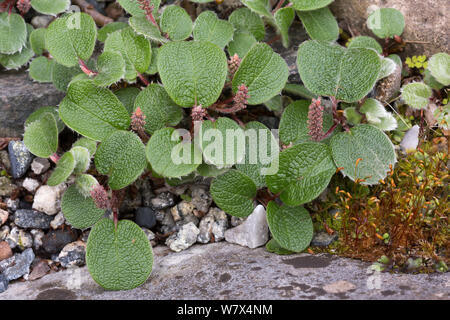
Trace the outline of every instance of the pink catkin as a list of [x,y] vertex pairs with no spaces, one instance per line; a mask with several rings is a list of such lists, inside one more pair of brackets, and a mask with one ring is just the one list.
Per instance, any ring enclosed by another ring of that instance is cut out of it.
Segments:
[[233,109],[236,110],[235,112],[245,109],[249,98],[247,85],[241,84],[238,88],[238,90],[233,99]]
[[26,14],[30,9],[31,7],[30,0],[18,0],[16,6],[18,10],[19,10],[22,15]]
[[202,121],[204,117],[208,116],[206,110],[201,106],[203,105],[197,105],[199,106],[195,106],[192,108],[191,115],[192,121]]
[[140,108],[141,107],[137,107],[135,111],[133,113],[131,117],[131,127],[133,131],[138,132],[142,132],[146,123],[145,118],[146,120],[146,116],[145,116]]
[[312,140],[317,142],[321,141],[324,137],[323,128],[323,112],[324,108],[321,104],[321,98],[313,99],[311,105],[309,106],[308,119],[307,123],[310,136]]
[[241,60],[237,54],[234,54],[228,61],[228,67],[230,74],[230,75],[232,78],[240,66]]
[[105,209],[105,210],[110,208],[110,203],[108,195],[104,187],[99,184],[97,184],[91,191],[90,193],[92,198],[93,198],[94,202],[99,209]]

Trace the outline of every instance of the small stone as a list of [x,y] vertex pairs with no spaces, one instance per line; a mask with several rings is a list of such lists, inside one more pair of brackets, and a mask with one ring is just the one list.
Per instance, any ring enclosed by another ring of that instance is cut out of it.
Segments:
[[191,195],[192,199],[191,202],[194,206],[200,213],[195,215],[200,217],[207,213],[210,207],[212,202],[212,198],[209,192],[208,191],[208,187],[203,185],[194,185],[190,187],[191,191]]
[[10,141],[8,148],[9,156],[11,164],[11,173],[13,178],[17,179],[21,177],[25,174],[29,167],[33,158],[33,156],[25,146],[25,144],[21,141]]
[[18,226],[22,228],[45,229],[49,229],[52,219],[52,217],[38,211],[24,209],[20,209],[15,212],[14,217],[14,223]]
[[156,197],[152,199],[151,198],[151,203],[152,207],[156,210],[160,210],[165,209],[169,207],[171,207],[175,205],[175,200],[173,195],[169,192],[163,192]]
[[251,215],[248,216],[245,222],[238,226],[228,230],[225,233],[225,239],[227,242],[234,243],[251,248],[256,248],[261,246],[265,244],[269,239],[269,231],[266,216],[266,211],[262,205],[258,205],[254,210]]
[[6,202],[7,206],[7,208],[11,210],[12,211],[16,211],[18,209],[20,201],[19,199],[14,199],[14,200],[10,198],[8,198]]
[[148,207],[141,207],[136,210],[135,221],[140,227],[144,227],[149,229],[154,227],[156,224],[156,216],[155,212],[152,208]]
[[32,193],[40,186],[40,184],[37,180],[30,178],[25,178],[22,185],[26,190]]
[[5,150],[1,150],[0,153],[0,163],[1,165],[7,172],[11,172],[11,163],[9,159],[8,152]]
[[35,158],[31,164],[31,168],[34,173],[38,175],[42,174],[47,171],[50,167],[50,163],[48,159],[44,158]]
[[33,281],[41,278],[47,274],[50,270],[50,268],[47,261],[43,260],[41,260],[33,267],[31,272],[28,278],[29,281]]
[[49,215],[53,215],[57,214],[60,210],[60,199],[62,192],[66,189],[66,185],[64,183],[53,187],[45,185],[41,186],[37,191],[34,197],[33,209],[43,212]]
[[35,257],[33,250],[30,248],[24,251],[20,254],[16,254],[14,264],[4,270],[3,273],[9,281],[17,279],[25,275],[29,274],[30,270],[31,263],[32,263]]
[[1,176],[0,179],[0,196],[5,197],[9,197],[12,193],[17,187],[17,186],[13,184],[9,178],[4,176]]
[[80,241],[87,242],[89,237],[90,231],[90,229],[85,230],[83,231],[80,239],[82,240]]
[[175,223],[173,219],[172,215],[169,210],[165,209],[167,210],[161,210],[157,211],[156,216],[157,221],[160,222],[161,226],[159,227],[159,231],[163,234],[165,234],[169,232],[172,232],[175,228]]
[[31,248],[33,244],[33,239],[31,235],[23,230],[18,228],[19,227],[13,227],[10,233],[5,240],[7,241],[9,245],[12,249],[17,248],[18,248],[23,251],[24,250],[28,248]]
[[10,230],[9,226],[5,225],[6,226],[1,227],[0,232],[0,241],[4,241],[8,236],[10,232]]
[[199,222],[199,220],[194,214],[194,206],[191,202],[183,201],[177,205],[171,208],[170,212],[177,226],[179,227],[183,225],[191,222],[198,226]]
[[341,280],[336,282],[334,282],[326,285],[322,288],[328,293],[336,294],[340,293],[343,293],[356,289],[356,286],[352,283],[347,281]]
[[0,226],[4,225],[3,224],[7,222],[9,216],[9,212],[5,210],[1,209],[0,210]]
[[190,223],[183,225],[178,232],[174,234],[167,238],[166,244],[172,251],[179,252],[188,248],[194,244],[200,231],[195,225],[194,223],[190,222]]
[[218,208],[211,208],[208,213],[201,221],[199,227],[200,232],[197,238],[197,242],[203,243],[207,243],[211,241],[213,236],[214,242],[219,242],[225,238],[225,232],[228,227],[228,219],[226,213]]
[[6,241],[2,241],[1,243],[0,241],[0,261],[10,258],[13,254],[11,249],[9,245]]
[[61,266],[66,268],[76,266],[81,266],[85,265],[86,260],[85,255],[86,257],[86,244],[81,241],[77,241],[68,244],[63,248],[58,257],[58,261],[60,262]]
[[41,247],[43,243],[43,239],[45,235],[45,234],[43,231],[36,229],[32,230],[30,232],[33,237],[33,247],[36,251],[37,250]]
[[45,251],[50,254],[57,254],[68,244],[75,241],[79,237],[76,231],[72,229],[66,229],[64,230],[60,229],[57,230],[52,230],[45,235],[42,241],[42,246]]
[[236,227],[240,225],[244,222],[245,222],[245,218],[243,218],[232,216],[230,222],[232,227]]
[[51,222],[50,224],[51,228],[55,230],[56,229],[63,225],[65,222],[65,218],[62,212],[59,212]]
[[0,274],[0,293],[5,292],[8,287],[9,282],[5,275],[4,276],[1,272]]
[[324,247],[326,247],[338,239],[338,235],[335,231],[335,233],[331,235],[324,231],[320,231],[316,233],[315,233],[311,242],[311,246]]
[[143,230],[147,237],[150,242],[152,242],[156,237],[154,233],[150,230],[144,227],[141,227],[142,231]]
[[46,28],[48,25],[53,19],[53,17],[48,15],[37,15],[39,16],[35,16],[31,21],[32,26],[37,29],[38,28]]

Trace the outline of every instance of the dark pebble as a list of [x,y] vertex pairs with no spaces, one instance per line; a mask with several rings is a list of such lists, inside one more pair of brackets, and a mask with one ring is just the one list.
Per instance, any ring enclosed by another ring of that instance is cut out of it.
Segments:
[[33,155],[29,152],[25,145],[22,141],[10,141],[8,146],[9,158],[10,158],[12,175],[15,179],[22,177],[26,172],[30,166],[33,159]]
[[42,242],[42,246],[46,253],[51,254],[56,254],[60,252],[64,247],[66,245],[77,240],[78,236],[78,232],[73,229],[65,229],[63,230],[60,229],[56,230],[52,230],[46,234],[43,238]]
[[311,242],[311,246],[324,247],[326,247],[338,239],[338,235],[339,234],[335,233],[331,235],[324,231],[320,231],[316,233],[315,233]]
[[50,229],[50,224],[54,217],[38,211],[25,209],[20,209],[15,212],[14,217],[14,223],[18,226],[22,228],[45,229]]
[[28,202],[24,200],[20,200],[19,205],[19,209],[23,209],[30,210],[32,209],[32,203],[30,202]]
[[165,208],[171,207],[175,205],[175,200],[174,195],[169,192],[163,192],[156,197],[152,199],[151,200],[151,204],[153,208],[153,209],[158,210],[167,209]]
[[152,209],[148,207],[141,207],[136,210],[135,221],[140,227],[144,227],[149,229],[153,228],[156,224],[156,214],[153,209]]

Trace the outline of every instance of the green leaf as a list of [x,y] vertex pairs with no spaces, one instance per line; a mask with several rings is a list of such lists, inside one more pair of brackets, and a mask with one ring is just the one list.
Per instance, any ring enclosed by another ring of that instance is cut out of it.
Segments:
[[402,99],[411,107],[417,109],[426,109],[430,101],[429,100],[432,96],[432,89],[424,83],[416,82],[418,83],[411,83],[406,85],[402,87],[401,91],[402,95]]
[[344,110],[344,115],[349,123],[353,125],[355,125],[361,123],[363,116],[359,113],[355,107],[349,107]]
[[183,116],[182,109],[173,102],[163,87],[158,84],[149,84],[147,88],[140,92],[135,101],[134,106],[134,110],[139,106],[146,117],[145,129],[149,134],[153,134],[157,130],[161,129],[167,126],[175,126],[182,120]]
[[354,102],[359,100],[366,96],[373,88],[377,80],[381,67],[381,63],[379,55],[373,50],[364,48],[346,49],[338,45],[331,44],[321,41],[306,41],[299,46],[297,62],[300,76],[307,89],[315,94],[327,96],[334,96],[339,100],[346,102]]
[[302,207],[298,207],[278,206],[274,201],[270,201],[267,206],[267,219],[269,227],[273,237],[280,246],[291,251],[297,252],[301,252],[308,247],[313,237],[313,225],[312,220],[307,210]]
[[222,168],[220,169],[213,165],[203,163],[199,165],[197,169],[198,174],[202,176],[203,177],[216,177],[222,174],[223,174],[229,170],[229,168]]
[[130,124],[130,118],[128,112],[116,96],[112,92],[107,89],[98,87],[93,84],[91,80],[81,80],[70,84],[66,97],[62,101],[59,108],[59,113],[62,120],[68,127],[93,140],[102,141],[112,133],[118,130],[127,130]]
[[226,54],[220,48],[213,44],[205,41],[191,41],[189,42],[171,42],[164,45],[159,49],[158,64],[158,68],[162,83],[171,98],[179,105],[185,107],[190,107],[201,104],[204,107],[208,107],[218,99],[222,91],[228,71]]
[[[74,185],[79,193],[85,198],[91,197],[90,196],[90,194],[94,187],[98,185],[99,184],[97,180],[91,175],[87,174],[82,174],[78,176],[77,177]],[[91,225],[95,223],[96,221],[95,222],[91,224]]]
[[[288,145],[292,143],[295,145],[311,141],[307,124],[309,108],[311,102],[306,100],[301,100],[291,103],[285,110],[281,118],[279,129],[280,139],[283,144]],[[331,114],[323,112],[324,116],[323,129],[324,133],[328,131],[333,125],[333,119]],[[327,142],[329,138],[322,141]]]
[[265,28],[264,23],[260,16],[256,13],[247,8],[240,8],[233,11],[227,20],[233,25],[236,32],[244,33],[248,33],[252,34],[255,39],[259,41],[264,40],[265,36]]
[[129,24],[137,34],[145,36],[146,38],[156,42],[163,43],[170,41],[163,36],[162,37],[160,30],[143,16],[134,16],[129,18]]
[[346,132],[342,132],[335,135],[331,141],[332,155],[337,167],[343,168],[341,171],[344,176],[348,176],[351,180],[362,179],[366,179],[361,184],[370,185],[377,184],[380,180],[385,178],[389,170],[389,166],[396,164],[396,156],[393,144],[387,136],[380,130],[370,125],[359,125]]
[[58,130],[58,133],[62,132],[62,131],[65,127],[64,123],[63,123],[59,117],[58,110],[56,107],[50,106],[45,106],[47,107],[42,107],[38,109],[28,116],[27,120],[25,122],[25,127],[26,127],[34,121],[41,119],[42,117],[46,115],[46,113],[51,113],[56,121],[57,126]]
[[[140,8],[140,3],[136,0],[117,0],[118,3],[129,13],[134,16],[144,16],[145,18],[145,11]],[[150,1],[149,5],[153,5],[153,12],[157,12],[160,6],[161,2],[161,0],[150,0]]]
[[438,53],[433,55],[428,62],[428,70],[430,70],[432,76],[439,82],[446,86],[450,85],[450,55],[446,53]]
[[395,72],[395,71],[397,67],[397,63],[389,58],[382,58],[381,61],[381,68],[378,77],[379,80],[389,76],[390,75]]
[[385,117],[380,118],[380,122],[378,123],[371,123],[369,120],[369,122],[379,129],[385,131],[391,131],[397,129],[398,125],[396,118],[391,114],[393,113],[387,113]]
[[30,43],[31,47],[35,54],[40,55],[42,55],[45,50],[46,50],[45,43],[46,28],[40,28],[32,31],[30,35]]
[[271,47],[264,43],[257,43],[252,48],[243,59],[238,70],[235,75],[232,82],[233,92],[237,92],[238,87],[242,84],[247,85],[249,97],[248,104],[255,105],[263,103],[279,93],[285,85],[289,75],[288,66],[282,57],[273,51]]
[[203,11],[197,18],[194,25],[193,34],[194,40],[207,41],[215,44],[223,49],[231,40],[233,37],[234,30],[233,25],[229,22],[225,20],[218,19],[217,15],[211,11]]
[[76,166],[76,162],[72,153],[67,151],[59,160],[55,169],[47,181],[47,185],[52,186],[56,186],[60,184],[66,180],[72,173]]
[[273,20],[272,14],[271,11],[270,1],[268,0],[241,0],[242,3],[251,10],[257,14],[265,17],[271,20]]
[[126,108],[130,116],[133,113],[135,100],[138,95],[141,91],[139,88],[133,87],[125,87],[127,88],[122,88],[114,92],[114,93]]
[[74,66],[79,63],[79,59],[84,60],[88,60],[92,55],[95,45],[97,30],[95,23],[92,17],[85,13],[76,12],[76,13],[67,14],[55,20],[48,26],[46,34],[46,46],[49,52],[57,62],[68,67]]
[[283,109],[283,98],[281,95],[277,95],[265,102],[264,103],[265,106],[271,111],[276,111],[281,112]]
[[276,23],[276,24],[280,31],[282,38],[283,47],[288,48],[290,43],[289,38],[289,29],[293,22],[295,17],[295,10],[289,7],[285,7],[280,9],[276,11],[274,16]]
[[348,48],[361,48],[372,49],[376,51],[377,53],[381,55],[383,50],[381,46],[374,38],[366,36],[358,36],[353,38],[352,38],[349,43]]
[[277,173],[273,175],[266,176],[266,182],[271,192],[275,194],[281,193],[280,197],[283,202],[290,206],[297,206],[311,201],[318,197],[326,188],[335,172],[336,168],[333,162],[329,148],[326,144],[311,142],[296,145],[281,152],[279,159],[274,159],[274,166],[278,165],[279,169]]
[[93,227],[89,235],[86,251],[86,261],[89,272],[94,280],[105,289],[110,290],[129,290],[138,287],[146,281],[151,273],[153,261],[153,252],[149,241],[146,235],[138,225],[128,220],[123,220],[119,221],[116,229],[113,221],[109,219],[102,219]]
[[104,140],[99,147],[95,159],[95,164],[99,173],[110,176],[108,183],[111,189],[116,190],[122,189],[135,181],[142,173],[147,166],[145,151],[145,147],[137,135],[128,131],[116,131]]
[[86,148],[82,146],[74,146],[70,151],[74,157],[75,163],[74,174],[79,174],[83,173],[89,169],[91,156],[89,150]]
[[71,185],[65,192],[62,198],[61,207],[62,211],[67,222],[73,227],[79,229],[85,229],[90,227],[99,221],[103,216],[105,212],[104,210],[97,208],[93,200],[90,196],[86,197],[79,191],[75,185]]
[[244,130],[234,121],[228,118],[221,117],[212,122],[211,120],[202,121],[199,133],[199,146],[203,153],[203,158],[206,163],[215,165],[219,168],[230,167],[243,159],[245,150]]
[[150,75],[154,75],[157,73],[158,73],[157,63],[159,48],[159,47],[154,46],[156,47],[152,47],[152,54],[151,61],[150,65],[148,69],[145,73]]
[[382,39],[388,38],[392,38],[397,35],[398,37],[403,33],[405,25],[405,20],[403,14],[399,11],[393,8],[380,8],[369,15],[367,22],[368,28],[378,37]]
[[14,69],[18,69],[29,62],[34,55],[29,39],[30,35],[34,28],[29,24],[26,25],[28,34],[27,41],[24,47],[19,51],[15,53],[11,54],[0,54],[0,64],[4,66],[7,70]]
[[335,0],[289,0],[293,5],[293,6],[296,10],[305,11],[309,11],[319,9],[327,6],[332,2]]
[[39,157],[45,158],[49,157],[57,151],[58,143],[58,130],[56,122],[54,116],[50,113],[45,113],[37,119],[28,124],[25,128],[24,138],[23,140],[28,150],[33,154]]
[[125,28],[128,27],[128,24],[124,22],[113,22],[108,24],[107,24],[99,30],[98,31],[98,40],[102,42],[105,42],[109,34],[114,32]]
[[55,16],[60,13],[68,10],[70,6],[71,2],[70,0],[31,0],[31,4],[32,8],[40,13]]
[[307,99],[316,99],[319,97],[318,96],[310,92],[305,86],[297,84],[289,83],[288,82],[282,90],[290,94],[301,97]]
[[423,75],[423,82],[430,87],[435,90],[440,90],[445,86],[439,82],[432,76],[430,71],[429,69],[425,69]]
[[392,54],[387,57],[388,58],[392,60],[401,68],[403,67],[403,64],[400,56],[396,54]]
[[84,137],[83,137],[78,140],[72,145],[72,148],[80,146],[86,148],[89,152],[90,157],[91,157],[96,153],[97,147],[97,142],[88,138]]
[[154,132],[146,148],[146,156],[151,165],[153,170],[158,174],[164,177],[171,177],[175,178],[185,176],[194,171],[201,163],[201,155],[194,143],[181,141],[180,133],[173,128],[164,128]]
[[0,15],[0,53],[5,54],[12,54],[21,50],[25,46],[27,39],[27,28],[24,19],[18,14],[13,13],[9,15],[8,12],[2,12]]
[[96,85],[106,87],[111,85],[117,82],[124,77],[125,73],[125,62],[120,53],[112,52],[103,52],[98,58],[97,63],[98,73],[93,79],[93,83]]
[[234,37],[233,35],[233,40],[229,42],[228,47],[228,51],[230,56],[237,54],[240,58],[244,57],[257,41],[252,34],[244,32],[235,32]]
[[311,39],[315,40],[334,41],[339,38],[339,27],[337,21],[328,7],[325,7],[320,9],[312,11],[297,11],[297,14],[301,20],[307,32]]
[[186,11],[182,7],[175,5],[168,5],[164,10],[162,14],[160,24],[162,32],[167,33],[171,40],[184,40],[188,38],[192,33],[193,25],[191,18]]
[[274,238],[272,238],[266,245],[266,250],[272,253],[274,253],[280,255],[287,255],[294,254],[295,252],[288,250],[282,247],[278,244]]
[[53,68],[55,64],[54,60],[46,58],[47,57],[41,56],[33,60],[30,65],[29,72],[30,77],[35,81],[43,83],[50,82],[52,82],[52,78]]
[[248,216],[254,211],[253,199],[256,195],[257,190],[255,185],[251,179],[239,171],[233,169],[216,178],[212,183],[210,188],[210,192],[216,205],[230,215],[243,218]]
[[387,117],[389,113],[386,110],[382,103],[375,99],[371,98],[368,98],[360,108],[360,112],[366,115],[367,120],[371,123],[379,123],[381,122],[380,118]]
[[137,34],[129,27],[114,32],[109,35],[105,42],[104,50],[105,52],[110,51],[120,53],[125,63],[125,80],[134,81],[139,73],[144,73],[148,68],[150,64],[151,54],[151,47],[149,41],[143,36]]
[[52,76],[53,84],[57,89],[61,91],[66,92],[69,84],[74,76],[79,75],[77,74],[83,73],[82,72],[78,65],[71,67],[67,67],[55,62],[52,71]]
[[[266,185],[265,176],[274,173],[270,167],[273,161],[279,154],[279,146],[277,141],[270,130],[264,124],[254,121],[253,121],[246,124],[245,133],[245,156],[243,160],[236,165],[236,169],[243,173],[252,179],[258,189],[263,187]],[[278,168],[271,168],[276,170]]]

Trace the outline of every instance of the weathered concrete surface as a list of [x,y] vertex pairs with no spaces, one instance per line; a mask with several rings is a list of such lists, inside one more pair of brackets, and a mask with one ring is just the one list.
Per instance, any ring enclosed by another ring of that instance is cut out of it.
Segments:
[[[250,249],[222,242],[217,244],[196,245],[180,253],[172,253],[164,246],[155,247],[155,265],[150,279],[140,288],[124,292],[109,292],[98,286],[90,277],[86,268],[65,271],[52,274],[33,282],[28,281],[10,284],[9,289],[0,295],[0,300],[13,299],[190,299],[390,299],[450,299],[450,274],[412,275],[382,273],[377,275],[368,269],[371,264],[332,256],[300,254],[289,256],[280,256],[269,253],[263,248]],[[370,289],[379,282],[379,289]]]
[[27,72],[23,71],[16,72],[0,70],[0,137],[19,137],[23,134],[24,128],[24,123],[28,116],[35,110],[44,106],[57,106],[65,95],[56,89],[52,83],[41,83],[33,82],[29,77]]
[[450,1],[446,0],[335,0],[330,7],[338,20],[343,20],[350,26],[353,31],[366,35],[374,36],[367,27],[366,23],[368,15],[368,8],[373,5],[384,8],[394,8],[400,10],[405,17],[406,26],[402,36],[405,40],[412,41],[423,41],[429,43],[421,44],[409,43],[406,49],[409,55],[425,54],[429,56],[438,52],[450,52],[450,35],[449,31],[450,19]]

